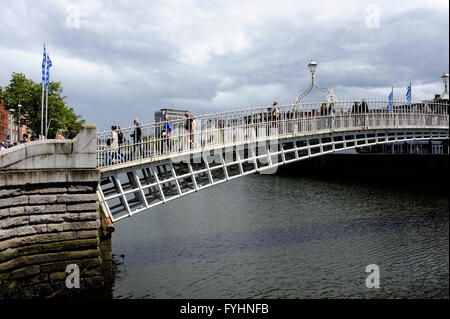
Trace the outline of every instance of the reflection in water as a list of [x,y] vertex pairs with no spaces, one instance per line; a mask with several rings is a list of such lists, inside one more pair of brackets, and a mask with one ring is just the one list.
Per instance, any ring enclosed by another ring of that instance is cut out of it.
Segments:
[[[363,181],[279,175],[253,175],[233,180],[157,207],[119,222],[113,235],[113,252],[120,263],[112,292],[113,298],[326,298],[449,297],[448,274],[449,202],[447,196],[448,188],[434,187],[430,184],[394,182],[395,178]],[[381,289],[368,289],[365,285],[366,274],[365,267],[369,264],[376,264],[380,267]]]

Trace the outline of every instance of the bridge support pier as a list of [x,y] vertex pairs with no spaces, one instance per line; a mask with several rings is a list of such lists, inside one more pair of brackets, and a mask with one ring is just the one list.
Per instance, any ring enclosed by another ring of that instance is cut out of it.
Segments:
[[[94,126],[85,126],[74,140],[47,140],[24,144],[0,153],[0,298],[30,298],[43,297],[105,287],[112,277],[111,227],[103,216],[98,204],[97,189],[100,173],[96,166],[96,143]],[[65,272],[69,265],[76,265],[79,271],[79,288],[67,288],[66,280],[70,274]]]

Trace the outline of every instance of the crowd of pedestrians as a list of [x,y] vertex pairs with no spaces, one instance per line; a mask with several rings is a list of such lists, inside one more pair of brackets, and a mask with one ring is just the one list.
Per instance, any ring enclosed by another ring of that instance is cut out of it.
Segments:
[[[0,151],[13,147],[17,145],[35,141],[39,140],[39,137],[35,134],[31,134],[30,136],[27,132],[22,134],[22,138],[18,143],[17,141],[8,143],[3,141],[0,141]],[[55,139],[72,139],[76,137],[77,133],[77,132],[74,128],[70,126],[67,130],[61,129],[58,130],[55,136]]]
[[[113,125],[110,130],[110,134],[106,139],[105,158],[104,165],[106,166],[112,163],[120,163],[141,158],[145,158],[151,153],[156,153],[159,155],[167,153],[171,151],[173,143],[171,139],[175,128],[169,116],[165,115],[159,127],[155,125],[157,131],[152,132],[153,139],[144,141],[144,137],[140,120],[136,118],[134,120],[134,129],[128,133],[131,141],[127,142],[119,126]],[[186,111],[184,124],[185,136],[185,146],[188,150],[194,148],[198,143],[194,134],[197,124],[194,116],[190,113]],[[180,121],[177,120],[178,128],[180,128]]]
[[[272,105],[268,109],[254,112],[243,113],[237,118],[226,114],[215,117],[202,117],[197,121],[194,115],[189,112],[184,113],[184,118],[173,121],[168,115],[163,116],[162,121],[145,127],[147,135],[144,135],[139,119],[134,119],[134,128],[125,130],[126,136],[131,138],[127,142],[119,126],[112,126],[110,134],[107,139],[103,160],[105,165],[109,165],[113,162],[118,163],[145,158],[149,156],[169,154],[174,151],[187,151],[217,140],[223,143],[236,140],[237,136],[247,138],[248,134],[255,134],[257,138],[261,136],[272,136],[294,131],[305,132],[334,129],[343,126],[359,126],[367,130],[369,115],[375,112],[385,114],[389,112],[389,108],[384,109],[373,105],[371,110],[365,98],[347,104],[343,107],[337,107],[334,101],[322,103],[320,107],[312,109],[304,109],[292,107],[280,109],[277,101],[273,101]],[[242,127],[245,131],[238,131]],[[294,119],[298,121],[289,121]]]

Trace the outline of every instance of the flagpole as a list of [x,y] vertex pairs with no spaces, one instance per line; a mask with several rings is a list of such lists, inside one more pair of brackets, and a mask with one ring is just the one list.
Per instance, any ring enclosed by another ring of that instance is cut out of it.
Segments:
[[42,70],[42,94],[41,113],[41,137],[39,138],[43,138],[45,133],[44,128],[44,92],[45,88],[44,86],[46,73],[45,72],[46,65],[46,61],[45,42],[44,44],[44,56]]
[[46,91],[46,95],[45,112],[45,137],[47,138],[48,131],[47,124],[48,107],[48,90],[49,90],[47,87]]
[[49,75],[50,70],[49,70],[52,65],[51,61],[48,54],[47,53],[46,63],[47,61],[46,74],[46,96],[45,115],[45,136],[47,139],[48,133],[48,93],[50,86],[49,87],[50,82]]
[[45,137],[47,140],[48,130],[47,126],[48,108],[48,92],[49,88],[48,84],[49,78],[49,70],[48,63],[49,63],[48,59],[48,55],[47,54],[46,67],[46,82],[45,87],[46,93],[45,112]]
[[45,88],[44,87],[44,83],[42,83],[42,96],[41,113],[41,139],[44,135],[44,131],[43,127],[44,123],[44,92]]

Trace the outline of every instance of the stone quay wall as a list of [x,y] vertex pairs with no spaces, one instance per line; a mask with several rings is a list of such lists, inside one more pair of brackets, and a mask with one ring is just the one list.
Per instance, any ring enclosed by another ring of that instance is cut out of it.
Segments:
[[0,153],[0,298],[42,298],[67,292],[66,281],[67,276],[66,267],[71,264],[78,265],[80,272],[80,289],[103,288],[110,276],[112,262],[111,249],[111,227],[100,210],[96,191],[101,172],[96,168],[96,133],[95,126],[84,126],[79,134],[72,140],[46,140],[27,143],[7,150]]

